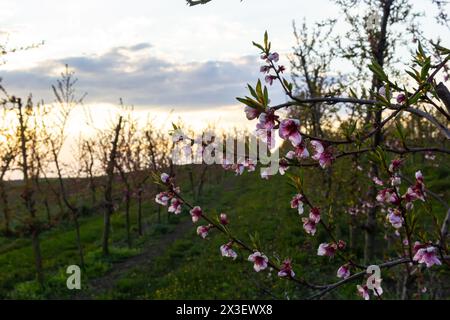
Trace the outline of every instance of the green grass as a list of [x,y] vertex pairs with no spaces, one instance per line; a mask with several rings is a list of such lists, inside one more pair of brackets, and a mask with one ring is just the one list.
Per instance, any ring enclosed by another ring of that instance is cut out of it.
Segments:
[[[70,296],[73,292],[68,291],[65,286],[65,280],[67,276],[65,272],[68,265],[79,265],[79,258],[74,226],[69,223],[64,223],[63,225],[44,233],[40,237],[43,265],[46,276],[46,289],[41,291],[35,279],[34,262],[30,239],[20,238],[13,241],[2,240],[0,247],[0,263],[2,272],[0,274],[0,298],[22,298],[51,297],[59,294]],[[134,248],[128,249],[125,242],[126,236],[124,225],[124,213],[115,213],[112,217],[112,226],[111,239],[112,247],[109,258],[103,258],[100,251],[100,241],[103,229],[103,217],[99,214],[89,217],[85,217],[80,220],[81,237],[85,258],[86,269],[84,275],[88,278],[99,277],[112,268],[113,263],[134,255],[138,254],[144,242],[148,245],[149,241],[157,241],[160,234],[168,233],[173,229],[172,225],[161,226],[155,223],[156,217],[155,206],[152,204],[143,206],[144,215],[152,215],[145,218],[144,223],[151,226],[147,233],[147,237],[138,238],[135,231],[133,234]],[[132,214],[132,225],[136,223],[134,214]],[[31,296],[25,295],[28,290]],[[55,283],[59,284],[55,288]]]
[[[283,299],[292,299],[308,297],[312,291],[296,286],[291,282],[278,279],[274,271],[255,273],[247,259],[248,253],[238,249],[239,258],[235,261],[220,256],[219,246],[227,242],[227,238],[213,230],[205,241],[195,234],[193,225],[192,231],[183,238],[176,241],[161,257],[149,264],[136,267],[122,276],[113,291],[103,293],[96,298],[111,299]],[[295,273],[313,283],[333,283],[339,279],[334,275],[341,264],[337,258],[331,259],[317,256],[316,251],[319,244],[330,240],[321,227],[315,237],[305,235],[299,217],[289,206],[290,197],[296,192],[287,183],[288,179],[279,176],[271,178],[270,182],[259,179],[257,174],[246,174],[241,177],[228,177],[223,188],[218,195],[216,190],[210,188],[202,207],[211,217],[223,211],[228,214],[231,221],[230,227],[235,235],[246,242],[251,244],[250,235],[260,240],[258,246],[262,251],[280,261],[287,257],[291,257],[295,265]],[[345,164],[335,166],[333,174],[342,177],[339,184],[334,185],[328,199],[334,215],[323,218],[332,225],[338,237],[348,242],[348,214],[344,211],[353,195],[345,194],[351,186],[349,184],[353,175],[358,174],[357,181],[364,181],[368,186],[366,172],[344,174]],[[324,185],[320,171],[314,170],[305,172],[305,183],[311,199],[315,203],[324,204]],[[449,186],[448,167],[442,167],[437,172],[430,166],[425,165],[423,170],[428,186]],[[328,298],[345,299],[358,299],[355,293],[358,282],[352,282],[329,295]],[[385,298],[396,298],[394,277],[399,268],[383,273]],[[427,225],[432,223],[430,215],[421,204],[416,203],[415,214]],[[380,244],[378,255],[380,260],[392,253],[392,249],[398,242],[387,249],[382,233],[378,240]],[[443,208],[431,200],[434,214],[442,221],[444,214]],[[355,252],[362,256],[363,231],[357,236]],[[415,168],[409,164],[403,172],[414,177]],[[449,279],[448,267],[437,274],[444,279]],[[384,215],[379,217],[379,225],[384,224]],[[448,197],[448,188],[444,187],[443,191]],[[322,207],[322,211],[327,211],[329,207]],[[420,298],[427,298],[427,294],[423,294]],[[359,217],[362,223],[366,218]]]
[[[150,261],[127,270],[121,275],[110,291],[91,292],[95,298],[104,299],[293,299],[308,297],[312,292],[285,280],[279,279],[274,271],[254,272],[251,263],[247,261],[248,253],[237,248],[239,257],[234,261],[220,256],[219,247],[229,240],[214,229],[205,241],[195,234],[196,224],[191,230],[174,241],[161,255]],[[331,259],[316,256],[318,244],[330,241],[323,228],[319,227],[315,237],[307,236],[303,230],[300,217],[289,205],[290,198],[297,192],[288,183],[288,177],[276,176],[267,181],[258,178],[260,173],[256,172],[237,177],[228,172],[223,182],[211,181],[206,185],[202,199],[199,203],[209,217],[224,212],[228,214],[233,235],[252,245],[251,239],[256,239],[254,245],[278,262],[287,257],[293,258],[295,274],[313,283],[325,284],[337,281],[336,270],[341,264],[338,258]],[[68,223],[42,235],[41,240],[47,281],[45,291],[41,290],[34,280],[33,260],[29,239],[18,239],[12,242],[0,238],[0,297],[37,299],[44,298],[71,298],[75,294],[65,289],[66,274],[64,269],[69,265],[78,263],[73,226]],[[311,201],[321,207],[324,219],[333,229],[338,238],[349,242],[350,217],[346,211],[357,194],[365,194],[370,183],[366,171],[348,171],[348,163],[341,161],[332,167],[333,180],[329,194],[324,173],[320,168],[303,171],[305,188]],[[134,246],[132,250],[126,248],[123,214],[114,214],[112,238],[113,248],[111,256],[106,260],[99,252],[103,218],[99,214],[82,218],[81,234],[86,254],[86,281],[101,276],[111,269],[114,263],[136,254],[144,247],[157,246],[161,235],[172,232],[179,219],[173,219],[171,224],[155,224],[155,206],[147,204],[144,210],[151,228],[143,238],[134,237]],[[403,174],[413,179],[415,170],[422,169],[427,187],[448,199],[450,187],[450,169],[445,163],[436,168],[433,163],[427,162],[423,164],[413,159],[406,163]],[[445,213],[442,206],[432,199],[430,208],[416,202],[414,213],[429,232],[423,235],[433,240],[434,235],[430,233],[434,215],[441,222]],[[382,274],[386,298],[396,298],[394,278],[399,271],[398,267]],[[390,256],[400,241],[394,239],[388,247],[381,232],[377,240],[379,244],[377,255],[380,262]],[[330,294],[328,298],[357,299],[355,286],[363,280],[357,280]],[[354,241],[353,251],[361,258],[363,251],[363,233],[360,229]],[[449,282],[449,268],[443,268],[436,276],[444,283]],[[378,226],[385,224],[384,215],[379,215]],[[352,222],[362,224],[366,217],[361,216]],[[181,219],[188,219],[189,213],[185,208]],[[361,185],[362,189],[355,189],[355,185]],[[420,296],[427,299],[427,293]]]

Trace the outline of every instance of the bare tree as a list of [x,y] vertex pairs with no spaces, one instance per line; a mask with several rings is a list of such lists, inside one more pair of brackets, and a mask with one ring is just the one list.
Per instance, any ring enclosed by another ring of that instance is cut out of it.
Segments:
[[5,138],[2,142],[2,146],[0,149],[0,196],[2,204],[3,214],[4,220],[3,231],[6,236],[11,235],[12,231],[10,226],[11,222],[11,210],[9,202],[7,189],[5,182],[6,175],[11,168],[18,155],[18,146],[16,137],[13,132],[13,129],[10,124],[8,118],[9,110],[4,109],[1,114],[0,135]]
[[114,212],[113,193],[114,171],[116,164],[116,160],[118,152],[119,141],[120,135],[122,128],[123,117],[120,115],[117,124],[111,134],[107,136],[112,137],[112,141],[110,142],[109,153],[106,148],[102,151],[107,157],[107,164],[105,169],[106,177],[106,182],[104,190],[104,200],[105,202],[104,221],[102,243],[102,251],[104,255],[109,255],[109,241],[111,225],[111,216]]

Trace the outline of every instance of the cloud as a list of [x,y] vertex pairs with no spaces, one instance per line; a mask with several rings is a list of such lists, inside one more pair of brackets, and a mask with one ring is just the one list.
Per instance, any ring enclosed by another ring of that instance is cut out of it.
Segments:
[[107,103],[117,103],[122,97],[126,104],[131,104],[137,107],[144,106],[153,106],[180,109],[203,109],[236,104],[235,97],[246,94],[246,83],[253,83],[262,75],[258,73],[259,65],[257,56],[244,56],[234,61],[216,61],[175,63],[153,55],[153,47],[147,43],[140,43],[129,47],[116,47],[101,55],[68,57],[64,59],[46,61],[31,69],[23,70],[5,71],[0,75],[3,79],[2,83],[10,92],[19,95],[25,95],[32,91],[34,97],[42,98],[46,101],[52,101],[50,86],[56,81],[65,64],[74,70],[78,79],[77,91],[81,93],[88,92],[86,103],[102,102]]

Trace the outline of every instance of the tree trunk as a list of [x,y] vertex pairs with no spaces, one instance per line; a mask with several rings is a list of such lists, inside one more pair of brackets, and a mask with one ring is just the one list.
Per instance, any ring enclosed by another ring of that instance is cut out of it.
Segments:
[[119,122],[115,129],[114,137],[108,163],[106,170],[107,176],[107,180],[104,197],[105,199],[104,225],[102,240],[102,251],[105,256],[109,255],[109,240],[111,224],[111,216],[114,210],[113,206],[112,189],[113,180],[114,176],[114,172],[119,136],[122,124],[122,117],[119,117]]
[[74,221],[76,232],[76,239],[79,255],[80,261],[80,265],[83,270],[85,266],[84,258],[84,255],[81,238],[80,232],[80,228],[77,214],[75,213],[74,217]]
[[[387,29],[393,3],[393,0],[388,0],[383,3],[383,13],[380,32],[376,45],[373,49],[374,56],[380,66],[383,67],[386,53],[387,39]],[[365,264],[367,264],[374,260],[376,245],[376,227],[377,207],[373,206],[368,212],[368,214],[365,229],[365,243],[364,258]],[[381,143],[383,138],[382,135],[381,125],[382,119],[382,108],[376,108],[373,126],[379,130],[375,133],[373,143],[374,148],[378,147]],[[376,201],[377,189],[373,184],[370,188],[369,193],[370,201],[374,202]],[[376,92],[380,88],[381,84],[374,74],[372,81],[372,90]],[[378,166],[374,163],[371,168],[371,172],[372,176],[378,176]]]
[[143,235],[142,224],[142,192],[140,191],[138,191],[138,219],[137,217],[138,225],[138,232],[139,236],[141,236]]
[[206,173],[208,168],[208,165],[204,165],[204,167],[201,173],[201,174],[197,191],[197,195],[196,198],[197,200],[201,198],[204,184],[205,180]]
[[46,209],[47,219],[48,223],[51,224],[51,211],[47,197],[44,200],[44,205]]
[[110,221],[110,217],[112,214],[112,210],[109,209],[109,206],[105,206],[108,207],[105,209],[104,216],[103,232],[102,241],[102,252],[105,256],[109,255],[109,248],[110,226],[111,222]]
[[193,195],[194,202],[196,202],[197,201],[196,196],[197,195],[194,181],[193,170],[191,166],[188,172],[191,188]]
[[[36,214],[35,203],[33,197],[33,192],[29,175],[29,170],[27,146],[27,142],[29,141],[26,122],[24,118],[23,107],[21,99],[18,99],[14,101],[18,106],[18,110],[21,150],[22,159],[21,163],[21,167],[23,175],[24,189],[23,196],[25,207],[26,207],[31,219],[31,223],[30,228],[32,240],[32,247],[34,256],[37,279],[42,289],[44,286],[44,277],[42,264],[42,260],[39,237],[39,226],[36,220]],[[31,104],[30,98],[26,104]]]
[[126,224],[127,240],[128,248],[131,248],[132,244],[130,228],[130,194],[129,196],[130,191],[128,190],[127,189],[126,204],[126,208],[125,212]]
[[38,230],[32,230],[32,245],[35,263],[36,272],[37,278],[38,281],[42,288],[44,285],[44,280],[42,262],[41,250],[40,245],[39,234]]
[[96,196],[96,187],[92,178],[90,178],[90,185],[91,195],[92,207],[94,207],[95,206],[97,201]]
[[9,235],[11,234],[10,223],[10,211],[8,199],[8,195],[7,194],[2,180],[0,183],[0,194],[2,201],[3,205],[4,221],[4,229],[5,235]]

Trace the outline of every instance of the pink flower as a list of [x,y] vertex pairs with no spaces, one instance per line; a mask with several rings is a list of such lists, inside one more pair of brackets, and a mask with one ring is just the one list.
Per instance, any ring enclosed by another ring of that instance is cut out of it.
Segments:
[[401,93],[397,96],[396,100],[398,104],[402,104],[406,101],[406,97],[405,94]]
[[393,172],[397,171],[400,167],[402,165],[403,161],[402,159],[395,159],[393,160],[392,160],[389,167],[389,171],[393,173]]
[[411,203],[412,206],[412,202],[418,199],[421,199],[423,202],[424,200],[423,194],[420,191],[420,189],[416,189],[415,187],[408,187],[407,191],[403,197],[406,201],[407,203]]
[[259,116],[261,112],[257,109],[249,106],[245,106],[244,111],[248,120],[251,120],[255,119]]
[[282,175],[286,174],[285,173],[289,168],[289,164],[286,159],[283,159],[283,158],[279,160],[279,173]]
[[366,300],[369,300],[370,298],[370,297],[367,285],[362,285],[364,286],[358,285],[357,286],[358,294],[363,298]]
[[266,65],[260,67],[260,72],[263,73],[268,73],[270,70],[270,66]]
[[161,176],[161,181],[166,184],[170,181],[170,176],[166,173],[162,173]]
[[375,176],[375,177],[372,178],[372,181],[376,184],[381,186],[385,185],[384,184],[382,180]]
[[278,72],[281,73],[285,73],[283,72],[287,69],[282,65],[281,64],[278,68]]
[[390,193],[390,197],[386,200],[390,203],[395,205],[399,205],[401,201],[401,200],[397,195],[396,193],[392,193],[391,195]]
[[[319,164],[323,169],[329,167],[332,163],[334,159],[333,154],[327,151],[321,154],[320,155],[318,160],[319,162]],[[315,160],[317,160],[316,158]]]
[[296,156],[295,152],[291,150],[291,151],[288,152],[285,156],[286,159],[293,160]]
[[314,140],[313,140],[309,143],[313,146],[315,153],[315,155],[323,153],[325,150],[323,145],[320,141]]
[[296,119],[286,119],[281,121],[279,130],[279,134],[282,139],[289,139],[293,145],[294,146],[295,146],[299,145],[302,141],[302,136],[301,136],[299,131],[300,127],[300,121]]
[[197,229],[197,234],[204,239],[206,238],[210,229],[210,226],[199,226]]
[[346,244],[345,241],[341,240],[338,240],[337,246],[339,250],[344,250],[346,248]]
[[300,159],[304,159],[309,157],[309,153],[303,142],[301,143],[295,147],[295,149],[293,152],[292,150],[287,153],[285,157],[290,160],[292,160],[295,158]]
[[425,155],[425,159],[433,161],[434,159],[435,161],[436,155],[431,152],[426,152]]
[[277,77],[273,75],[267,75],[265,78],[265,82],[269,84],[270,85],[272,85],[274,80],[278,78]]
[[302,218],[303,226],[303,227],[307,234],[314,235],[316,232],[316,226],[320,221],[320,209],[315,207],[311,209],[311,210],[308,218]]
[[415,177],[417,181],[418,182],[423,183],[423,179],[424,180],[422,172],[420,170],[415,173]]
[[273,53],[272,53],[267,56],[267,60],[274,62],[278,62],[279,60],[279,54],[275,52]]
[[293,270],[292,269],[292,264],[290,259],[285,259],[283,262],[279,272],[278,271],[278,276],[281,277],[291,277],[291,278],[295,277],[295,274]]
[[306,233],[311,235],[314,236],[316,232],[317,229],[316,228],[317,223],[314,219],[308,218],[302,218],[303,226],[304,229]]
[[244,173],[244,172],[245,167],[244,164],[239,163],[232,166],[232,167],[235,172],[236,176],[241,175]]
[[261,113],[259,116],[259,122],[257,125],[257,129],[259,129],[270,130],[274,128],[277,120],[278,120],[279,116],[276,115],[272,109],[270,109],[265,112]]
[[379,191],[376,197],[376,200],[380,202],[385,202],[387,197],[390,196],[391,189],[383,189]]
[[316,207],[313,207],[310,211],[310,216],[309,214],[310,219],[314,220],[317,223],[319,223],[321,218],[320,215],[320,209]]
[[225,213],[221,213],[219,217],[219,220],[222,225],[228,225],[229,223],[229,221],[227,215]]
[[[414,257],[413,258],[414,261],[416,261],[421,264],[426,264],[426,267],[429,268],[436,264],[437,265],[441,265],[441,261],[438,258],[436,254],[436,248],[432,246],[428,246],[428,247],[418,249]],[[415,247],[416,249],[416,244]]]
[[194,208],[190,210],[190,212],[192,219],[193,223],[196,223],[202,216],[202,210],[199,206],[195,206]]
[[228,257],[233,259],[234,261],[237,257],[237,253],[232,249],[232,242],[229,242],[229,243],[222,245],[220,248],[221,253],[223,257]]
[[401,184],[401,177],[397,175],[394,175],[391,179],[391,184],[393,187],[400,186]]
[[403,221],[404,221],[400,211],[398,209],[388,208],[388,214],[386,217],[387,219],[395,229],[398,229],[402,227]]
[[421,171],[417,171],[415,175],[416,177],[416,181],[415,185],[408,188],[407,191],[403,197],[407,203],[407,208],[410,209],[413,207],[412,202],[418,199],[422,200],[420,201],[425,201],[425,190],[424,179],[422,174]]
[[270,148],[274,145],[275,141],[273,136],[272,135],[272,130],[275,126],[279,116],[275,115],[274,111],[270,109],[267,112],[263,113],[259,116],[259,121],[256,126],[256,135],[265,140],[269,147]]
[[176,214],[176,215],[180,214],[182,210],[182,206],[183,202],[177,198],[172,198],[171,203],[171,204],[168,209],[168,212],[171,212]]
[[333,257],[335,253],[337,250],[337,245],[334,243],[323,243],[319,245],[319,247],[317,253],[318,256],[326,256]]
[[417,254],[418,250],[419,250],[423,248],[425,248],[428,246],[424,244],[422,244],[418,241],[417,240],[414,244],[413,249],[415,254],[416,252]]
[[311,143],[314,149],[315,153],[312,157],[313,160],[319,161],[319,165],[323,168],[325,168],[331,165],[334,159],[333,155],[329,148],[325,148],[323,144],[319,141],[315,140],[312,140]]
[[297,208],[298,212],[300,215],[303,214],[304,210],[303,204],[303,200],[304,198],[302,194],[296,194],[292,199],[290,203],[291,204],[291,208]]
[[257,251],[256,251],[248,257],[248,261],[250,261],[254,263],[254,269],[257,273],[258,272],[267,268],[268,264],[268,257],[263,254]]
[[222,165],[223,169],[228,170],[230,170],[231,169],[233,165],[232,162],[227,159],[224,159]]
[[254,162],[252,161],[254,160],[248,159],[244,161],[244,167],[246,167],[248,172],[252,172],[256,170],[256,166]]
[[394,191],[393,189],[388,188],[386,189],[380,190],[377,195],[376,200],[380,202],[389,202],[389,203],[397,205],[400,204],[401,200]]
[[169,195],[167,192],[162,192],[158,194],[157,194],[155,198],[155,202],[161,205],[166,206],[168,205],[168,201],[170,200],[170,196]]
[[340,278],[346,279],[347,278],[350,276],[350,269],[348,264],[344,264],[346,265],[342,265],[337,271],[337,277]]
[[262,168],[260,174],[262,179],[269,180],[270,174],[271,176],[270,169],[268,168],[264,168],[263,170]]
[[383,294],[383,290],[381,286],[382,279],[380,278],[378,279],[374,279],[372,283],[372,288],[370,288],[376,296],[381,296]]

